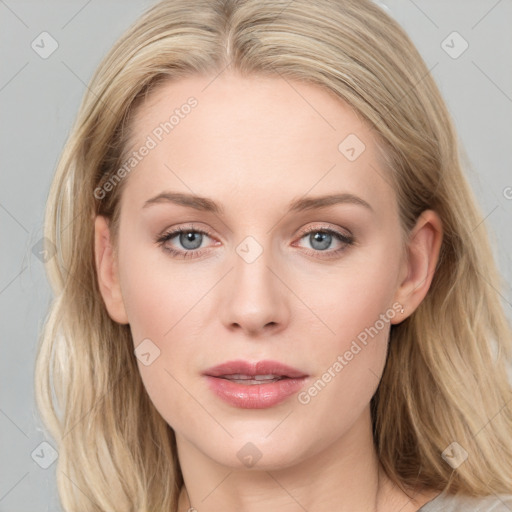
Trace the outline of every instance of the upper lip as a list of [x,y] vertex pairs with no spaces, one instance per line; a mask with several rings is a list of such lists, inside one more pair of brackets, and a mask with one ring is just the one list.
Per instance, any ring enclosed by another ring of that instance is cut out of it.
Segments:
[[240,360],[229,361],[207,369],[203,374],[208,376],[219,377],[230,375],[245,375],[249,376],[266,375],[274,375],[291,378],[299,378],[308,376],[304,372],[292,367],[276,361],[266,360],[251,362]]

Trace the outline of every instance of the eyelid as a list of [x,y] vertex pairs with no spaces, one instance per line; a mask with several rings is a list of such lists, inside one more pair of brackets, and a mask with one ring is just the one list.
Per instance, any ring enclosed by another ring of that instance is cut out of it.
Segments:
[[[354,239],[353,235],[349,232],[346,228],[334,227],[328,224],[320,223],[319,225],[315,225],[304,228],[299,231],[300,235],[298,236],[302,237],[312,232],[325,231],[325,232],[334,233],[343,237],[350,240]],[[340,232],[344,229],[346,233]]]
[[175,236],[181,232],[187,232],[191,231],[206,235],[212,238],[217,238],[206,228],[199,227],[192,223],[189,223],[184,225],[177,225],[177,227],[172,226],[167,228],[160,233],[162,234],[157,235],[157,240],[166,237],[167,235],[171,235]]

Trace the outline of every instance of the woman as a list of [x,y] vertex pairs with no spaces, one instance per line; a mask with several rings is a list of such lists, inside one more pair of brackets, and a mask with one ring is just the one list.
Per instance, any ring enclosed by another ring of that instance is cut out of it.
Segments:
[[58,245],[58,256],[48,262],[48,273],[56,296],[43,332],[36,368],[37,394],[40,411],[59,447],[58,486],[64,510],[128,511],[299,510],[375,511],[512,510],[511,390],[506,367],[512,357],[511,332],[498,297],[499,281],[479,211],[462,172],[454,127],[437,88],[415,46],[397,24],[370,1],[163,1],[148,11],[116,44],[93,77],[55,176],[47,206],[46,237]]

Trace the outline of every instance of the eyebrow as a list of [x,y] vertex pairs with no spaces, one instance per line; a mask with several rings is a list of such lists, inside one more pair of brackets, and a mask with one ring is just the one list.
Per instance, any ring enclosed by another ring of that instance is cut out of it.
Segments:
[[[349,193],[339,193],[312,197],[303,197],[291,201],[289,205],[289,212],[298,212],[322,208],[338,204],[352,204],[361,206],[373,212],[373,209],[369,203],[356,195]],[[172,203],[202,211],[218,214],[224,213],[224,209],[212,199],[191,194],[166,191],[159,194],[154,197],[149,199],[144,203],[143,208],[149,207],[154,204],[167,203]]]

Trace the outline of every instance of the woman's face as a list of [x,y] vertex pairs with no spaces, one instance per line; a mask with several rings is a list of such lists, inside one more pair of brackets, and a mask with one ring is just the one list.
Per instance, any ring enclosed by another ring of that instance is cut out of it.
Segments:
[[114,319],[130,324],[142,379],[153,404],[176,433],[180,449],[231,467],[285,467],[320,453],[340,440],[368,433],[369,403],[379,383],[385,362],[390,324],[404,320],[403,282],[409,272],[404,262],[395,193],[380,162],[372,133],[346,104],[316,86],[277,78],[241,77],[224,73],[216,78],[197,76],[166,84],[152,93],[139,110],[133,124],[132,161],[125,168],[114,283],[118,280],[121,300],[105,299]]

